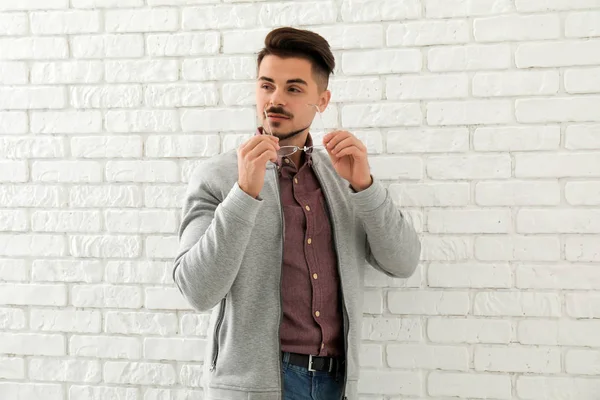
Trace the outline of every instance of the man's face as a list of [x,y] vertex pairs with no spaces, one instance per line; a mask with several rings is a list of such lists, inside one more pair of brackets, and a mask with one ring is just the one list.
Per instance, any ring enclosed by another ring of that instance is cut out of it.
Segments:
[[[271,132],[282,140],[290,139],[306,132],[315,116],[316,108],[310,104],[316,104],[322,112],[328,104],[330,97],[330,92],[326,90],[321,93],[313,76],[311,63],[305,59],[297,58],[282,58],[268,54],[262,61],[258,73],[258,77],[256,85],[256,97],[257,113],[263,129],[267,132]],[[264,117],[267,110],[268,120]]]

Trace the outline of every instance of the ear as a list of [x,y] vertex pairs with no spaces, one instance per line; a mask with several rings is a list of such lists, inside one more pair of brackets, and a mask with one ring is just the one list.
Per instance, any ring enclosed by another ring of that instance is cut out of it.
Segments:
[[321,94],[319,98],[319,102],[318,104],[320,112],[323,113],[326,109],[328,106],[331,99],[331,92],[330,90],[326,90],[321,93]]

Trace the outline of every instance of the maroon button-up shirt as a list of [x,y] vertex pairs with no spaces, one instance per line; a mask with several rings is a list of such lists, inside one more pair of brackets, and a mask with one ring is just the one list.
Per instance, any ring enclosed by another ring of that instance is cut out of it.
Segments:
[[[319,182],[312,168],[312,159],[310,150],[304,154],[305,162],[299,170],[290,159],[284,158],[278,162],[281,200],[285,223],[282,280],[283,319],[280,331],[282,351],[304,354],[339,357],[344,354],[343,337],[343,318],[340,291],[340,281],[331,225],[326,205],[326,201]],[[309,133],[305,146],[312,146],[312,139]],[[257,134],[262,134],[260,127]]]

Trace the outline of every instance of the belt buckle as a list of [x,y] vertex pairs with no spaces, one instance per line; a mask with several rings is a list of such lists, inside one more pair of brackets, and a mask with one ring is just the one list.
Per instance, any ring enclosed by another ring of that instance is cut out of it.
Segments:
[[309,354],[308,371],[310,371],[315,372],[316,370],[312,368],[313,362],[313,356]]

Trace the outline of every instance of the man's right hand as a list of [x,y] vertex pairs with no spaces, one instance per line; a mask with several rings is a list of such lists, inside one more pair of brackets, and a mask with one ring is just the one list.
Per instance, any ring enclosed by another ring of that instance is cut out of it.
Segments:
[[238,158],[238,184],[241,189],[253,198],[257,198],[264,185],[264,180],[266,172],[266,165],[269,160],[273,162],[277,162],[277,151],[279,148],[279,138],[269,135],[257,135],[248,140],[239,147],[237,152]]

